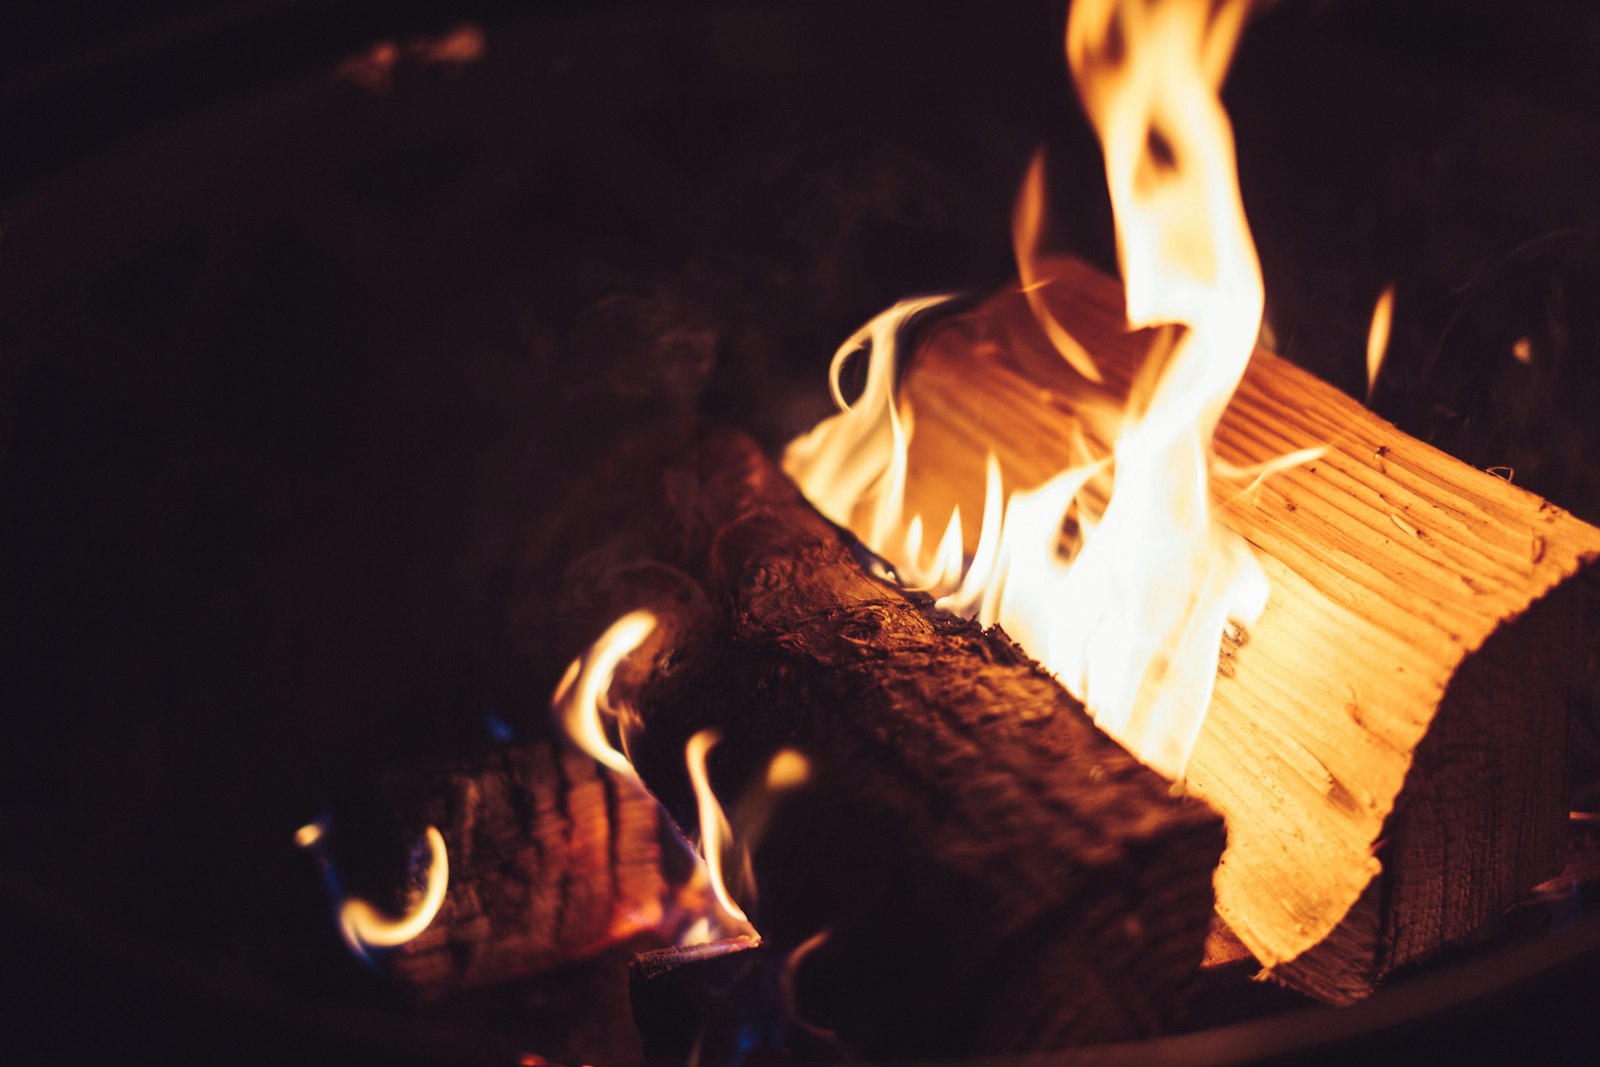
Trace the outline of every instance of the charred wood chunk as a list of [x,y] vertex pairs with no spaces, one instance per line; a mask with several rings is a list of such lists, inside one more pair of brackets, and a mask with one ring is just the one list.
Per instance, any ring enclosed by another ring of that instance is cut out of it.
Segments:
[[479,758],[443,766],[392,771],[381,786],[382,803],[409,828],[436,826],[447,844],[450,873],[445,901],[435,919],[415,939],[375,957],[377,964],[409,999],[421,1003],[538,974],[586,958],[632,937],[649,935],[661,926],[669,888],[663,876],[663,825],[658,804],[634,782],[615,774],[585,756],[542,742],[484,752]]
[[794,976],[797,1014],[868,1055],[901,1055],[1046,1048],[1158,1034],[1173,1023],[1200,962],[1213,904],[1210,880],[1225,842],[1222,820],[1202,802],[1182,795],[1096,728],[1077,702],[1001,632],[956,619],[864,570],[845,535],[821,517],[748,438],[725,432],[711,437],[667,475],[670,562],[706,585],[713,623],[686,632],[641,702],[645,726],[633,753],[645,779],[685,828],[695,825],[695,800],[683,770],[683,744],[698,730],[715,727],[724,738],[710,759],[714,784],[731,796],[762,772],[775,752],[792,747],[809,759],[811,779],[782,799],[751,861],[759,893],[753,918],[772,951],[784,954],[826,931],[826,943],[805,958]]

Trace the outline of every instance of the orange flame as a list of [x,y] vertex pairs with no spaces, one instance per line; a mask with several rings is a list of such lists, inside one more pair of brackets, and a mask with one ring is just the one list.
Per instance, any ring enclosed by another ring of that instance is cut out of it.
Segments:
[[1021,287],[1035,318],[1054,347],[1071,366],[1091,382],[1100,383],[1103,379],[1091,356],[1049,310],[1040,292],[1051,280],[1040,275],[1038,265],[1046,202],[1043,152],[1037,152],[1031,160],[1013,215],[1013,246]]
[[[428,848],[429,858],[423,888],[415,894],[405,913],[397,918],[384,915],[366,900],[349,896],[340,903],[338,923],[341,934],[351,951],[359,958],[370,959],[370,950],[398,947],[416,938],[429,926],[442,908],[448,890],[449,868],[446,843],[441,832],[431,825],[425,829],[423,844]],[[295,833],[295,843],[302,848],[318,848],[326,831],[324,823],[312,822]]]
[[696,797],[701,840],[701,851],[705,859],[715,900],[731,924],[753,933],[748,917],[729,892],[723,874],[724,851],[731,845],[732,832],[722,808],[710,786],[706,766],[706,757],[720,738],[714,730],[703,729],[692,736],[685,747],[685,760]]
[[[1213,519],[1210,498],[1213,432],[1244,371],[1262,322],[1263,284],[1236,182],[1232,134],[1217,94],[1247,13],[1245,0],[1078,0],[1067,21],[1066,52],[1079,93],[1104,148],[1130,327],[1169,327],[1126,408],[1112,410],[1092,387],[1076,398],[1081,445],[1075,462],[1040,487],[1005,494],[998,463],[989,456],[985,506],[978,543],[966,559],[959,514],[952,514],[931,560],[924,554],[925,520],[904,514],[908,448],[914,425],[910,405],[894,393],[895,338],[909,318],[942,302],[941,296],[902,302],[864,326],[836,353],[830,375],[838,412],[789,445],[784,467],[826,516],[853,529],[872,550],[893,561],[901,582],[931,590],[945,608],[1002,625],[1083,701],[1098,723],[1150,766],[1179,778],[1209,706],[1225,625],[1253,622],[1266,605],[1266,580],[1247,545]],[[1062,357],[1093,383],[1100,379],[1093,362],[1043,304],[1037,247],[1044,213],[1043,163],[1036,157],[1025,180],[1013,222],[1019,277],[1034,314]],[[866,387],[852,405],[841,395],[840,370],[862,348],[870,351]],[[1113,444],[1109,461],[1091,445],[1089,438]],[[1062,534],[1069,515],[1076,519],[1072,537]]]
[[1387,350],[1391,327],[1395,287],[1391,282],[1381,293],[1375,305],[1369,329],[1366,351],[1368,386],[1366,397],[1368,404],[1372,400]]
[[[656,617],[647,611],[634,611],[615,621],[584,655],[570,664],[552,697],[552,710],[569,736],[580,749],[603,765],[626,777],[637,780],[637,773],[626,753],[629,733],[638,727],[637,713],[627,704],[613,701],[612,684],[618,666],[649,637],[656,627]],[[611,743],[605,723],[606,718],[617,722],[622,751]]]
[[[685,761],[695,794],[702,838],[693,873],[679,903],[695,918],[678,938],[679,944],[691,945],[729,936],[759,936],[729,888],[725,872],[729,855],[738,855],[747,893],[754,892],[749,853],[764,831],[771,814],[773,799],[783,791],[803,785],[809,778],[809,763],[796,752],[786,749],[774,756],[761,783],[741,797],[735,808],[743,832],[736,841],[728,819],[709,782],[705,760],[719,738],[713,730],[701,730],[685,746]],[[570,664],[552,696],[552,712],[570,739],[586,754],[644,788],[628,754],[629,740],[642,727],[636,710],[614,690],[615,673],[624,661],[647,641],[658,623],[655,615],[641,609],[618,618],[584,654]],[[614,744],[610,723],[614,723],[618,743]]]

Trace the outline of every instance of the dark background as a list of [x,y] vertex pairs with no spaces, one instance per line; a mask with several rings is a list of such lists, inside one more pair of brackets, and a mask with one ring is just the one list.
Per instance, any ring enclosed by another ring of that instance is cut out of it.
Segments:
[[[1007,278],[1009,201],[1034,144],[1048,142],[1059,243],[1111,266],[1110,229],[1097,150],[1069,94],[1056,2],[940,4],[191,3],[10,5],[0,40],[0,691],[7,732],[0,768],[7,1024],[23,1062],[489,1058],[515,1047],[582,1058],[615,1050],[615,1036],[558,1032],[583,995],[542,992],[502,1041],[452,1019],[399,1014],[334,939],[316,872],[288,843],[296,826],[358,792],[377,767],[481,747],[492,721],[535,736],[560,665],[589,639],[529,610],[561,500],[593,457],[634,426],[693,413],[739,423],[776,445],[825,410],[825,360],[860,321],[907,292],[993,286]],[[1600,289],[1594,180],[1600,163],[1600,7],[1576,0],[1274,4],[1247,33],[1226,92],[1278,350],[1360,395],[1367,317],[1384,284],[1398,287],[1395,339],[1374,406],[1412,432],[1600,521],[1594,360]],[[1520,1002],[1438,1019],[1423,1036],[1436,1056],[1503,1062],[1546,1042],[1549,1062],[1584,1051],[1571,1025],[1583,982],[1565,974]],[[337,71],[376,42],[436,35],[467,20],[483,28],[485,54],[466,66],[406,59],[376,88]],[[1589,719],[1578,719],[1575,803],[1582,803],[1596,750]],[[1527,337],[1531,366],[1509,355]]]

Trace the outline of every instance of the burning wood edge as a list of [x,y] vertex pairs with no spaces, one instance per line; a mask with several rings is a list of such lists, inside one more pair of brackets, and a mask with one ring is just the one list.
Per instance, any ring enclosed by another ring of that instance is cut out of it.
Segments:
[[1224,844],[1222,822],[1204,802],[1181,796],[1090,723],[1079,704],[1001,633],[955,618],[865,570],[862,558],[746,437],[721,433],[666,475],[671,522],[658,543],[675,549],[675,563],[705,584],[710,619],[662,618],[666,651],[638,707],[645,720],[631,751],[642,777],[686,828],[694,825],[695,799],[682,769],[685,740],[709,726],[723,734],[710,762],[713,784],[727,797],[761,775],[773,753],[789,746],[807,757],[813,778],[778,803],[751,863],[760,894],[752,916],[771,950],[784,955],[826,929],[830,937],[794,975],[796,1008],[808,1023],[838,1032],[855,1049],[879,1056],[1043,1048],[1155,1034],[1173,1024],[1198,969],[1212,907],[1211,876]]
[[740,1063],[748,1061],[752,1053],[792,1050],[791,1028],[785,1015],[781,990],[782,962],[759,940],[740,936],[692,946],[661,949],[637,955],[629,967],[629,991],[634,1021],[648,1062]]
[[[1323,456],[1261,482],[1218,487],[1223,522],[1250,542],[1272,582],[1271,601],[1243,647],[1227,649],[1212,706],[1187,770],[1187,787],[1225,813],[1229,844],[1216,877],[1217,910],[1241,942],[1279,981],[1333,1003],[1361,998],[1383,975],[1469,934],[1560,868],[1565,829],[1566,695],[1593,643],[1598,594],[1589,564],[1600,551],[1600,532],[1531,494],[1414,440],[1333,388],[1269,353],[1257,351],[1215,438],[1219,459],[1245,469],[1301,449],[1325,447]],[[925,340],[900,392],[914,413],[906,512],[941,517],[959,502],[971,544],[982,512],[985,453],[997,453],[1009,488],[1037,485],[1069,462],[1075,424],[1060,396],[1086,388],[1049,345],[1022,295],[1010,290]],[[1053,260],[1038,271],[1052,281],[1037,295],[1098,361],[1112,391],[1127,389],[1151,336],[1127,331],[1120,285],[1075,260]]]
[[414,938],[374,958],[377,965],[409,1001],[428,1004],[453,993],[513,981],[582,959],[633,937],[659,931],[671,890],[664,877],[660,808],[637,784],[580,754],[537,742],[495,750],[480,759],[424,769],[392,771],[380,785],[383,804],[406,818],[437,825],[448,847],[452,876],[441,908],[431,923]]

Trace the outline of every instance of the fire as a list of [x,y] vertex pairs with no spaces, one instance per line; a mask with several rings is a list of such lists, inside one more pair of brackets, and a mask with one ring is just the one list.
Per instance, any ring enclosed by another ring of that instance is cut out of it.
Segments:
[[[1082,436],[1078,460],[1042,485],[1005,494],[1001,469],[991,455],[979,542],[967,556],[959,512],[949,515],[936,549],[926,549],[928,518],[905,514],[905,486],[915,413],[895,392],[896,336],[914,317],[945,302],[943,296],[904,301],[866,324],[835,355],[829,376],[840,411],[788,446],[784,467],[825,515],[855,531],[868,547],[892,562],[900,582],[934,592],[943,607],[1001,625],[1080,698],[1098,723],[1150,766],[1180,778],[1212,697],[1225,628],[1253,623],[1267,603],[1267,581],[1246,544],[1219,524],[1211,512],[1212,435],[1250,360],[1262,321],[1264,286],[1236,180],[1231,129],[1217,94],[1247,13],[1245,0],[1077,0],[1069,16],[1064,47],[1079,94],[1104,150],[1130,327],[1162,327],[1162,342],[1150,356],[1124,405],[1109,406],[1091,355],[1051,316],[1036,292],[1044,283],[1037,261],[1045,198],[1042,162],[1036,159],[1027,174],[1014,218],[1019,278],[1043,330],[1086,385],[1074,402]],[[869,353],[865,387],[852,404],[840,389],[841,370],[863,349]]]
[[[570,664],[552,697],[552,710],[569,737],[580,749],[606,767],[636,781],[639,776],[626,753],[630,733],[638,729],[637,715],[628,704],[613,701],[612,686],[617,667],[651,635],[657,624],[655,616],[646,611],[634,611],[615,621],[584,655]],[[606,719],[617,722],[620,750],[612,744],[606,726]]]
[[696,797],[702,850],[715,900],[726,917],[731,923],[751,930],[748,917],[729,892],[723,873],[723,857],[732,840],[732,829],[709,783],[705,758],[720,738],[714,730],[704,729],[693,735],[685,747],[685,759]]
[[[552,695],[552,713],[570,741],[596,761],[644,788],[628,753],[629,738],[641,728],[636,710],[613,688],[618,667],[648,639],[658,624],[654,614],[640,609],[618,618],[567,670]],[[715,738],[702,731],[687,742],[685,757],[698,802],[704,858],[691,852],[696,864],[685,892],[679,894],[680,902],[693,917],[678,940],[683,944],[701,943],[727,934],[754,934],[753,927],[727,890],[722,873],[722,856],[731,836],[726,818],[706,779],[704,758]],[[614,723],[618,742],[613,745],[609,723]]]
[[1366,351],[1366,359],[1368,383],[1367,400],[1370,405],[1375,392],[1378,379],[1387,349],[1391,327],[1394,296],[1394,285],[1390,284],[1381,293],[1375,305],[1370,325]]
[[[411,941],[427,929],[442,908],[449,884],[449,864],[445,838],[434,826],[427,826],[422,844],[428,851],[427,867],[420,892],[415,893],[405,913],[397,918],[386,916],[363,898],[343,897],[338,910],[338,926],[347,946],[359,959],[370,959],[370,950],[397,947]],[[317,849],[328,829],[321,821],[308,824],[295,833],[295,843],[302,848]],[[325,856],[322,861],[331,886],[335,883]]]
[[[736,838],[729,819],[710,784],[705,760],[719,739],[714,730],[700,730],[685,743],[685,762],[695,795],[701,839],[699,853],[690,852],[696,864],[686,890],[679,894],[680,910],[693,916],[678,937],[679,944],[695,944],[730,936],[759,936],[728,884],[729,857],[736,857],[747,899],[755,891],[750,868],[750,853],[764,832],[778,796],[809,781],[810,765],[801,754],[787,748],[774,755],[762,780],[740,797],[734,809],[741,831]],[[652,613],[638,609],[619,618],[566,671],[552,697],[552,712],[569,739],[591,758],[645,788],[628,753],[630,740],[642,727],[637,711],[614,686],[617,669],[650,638],[659,622]]]
[[696,799],[701,841],[700,846],[713,896],[723,917],[719,924],[710,915],[697,933],[705,941],[717,936],[758,935],[742,906],[736,901],[728,883],[728,856],[737,856],[740,882],[748,900],[755,894],[752,852],[765,834],[780,795],[810,781],[810,762],[792,748],[779,751],[769,763],[764,777],[738,797],[734,810],[739,828],[737,835],[710,784],[706,761],[721,736],[713,729],[702,729],[691,737],[685,748],[685,760]]
[[438,913],[445,899],[449,878],[448,858],[445,840],[436,828],[430,826],[425,829],[424,841],[430,856],[423,889],[404,915],[396,919],[385,917],[362,898],[348,898],[340,909],[339,926],[346,942],[357,955],[365,957],[369,949],[396,947],[414,939],[428,927]]

